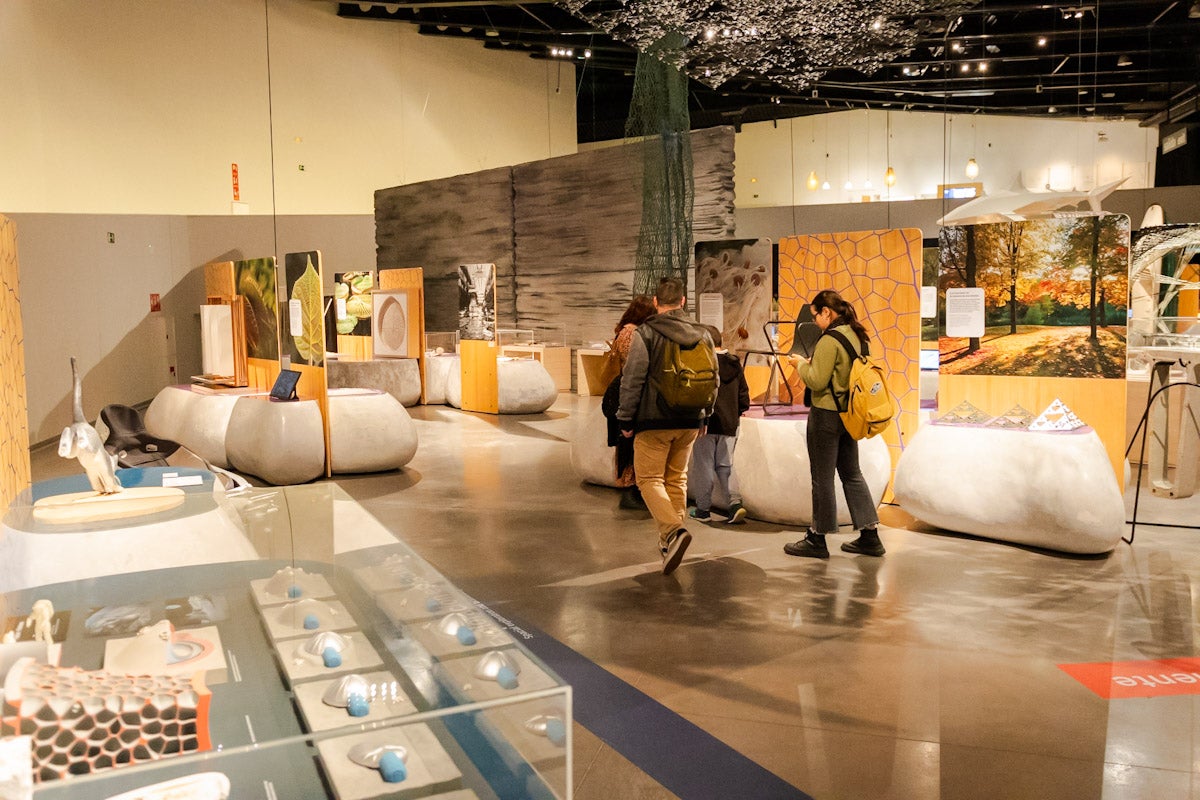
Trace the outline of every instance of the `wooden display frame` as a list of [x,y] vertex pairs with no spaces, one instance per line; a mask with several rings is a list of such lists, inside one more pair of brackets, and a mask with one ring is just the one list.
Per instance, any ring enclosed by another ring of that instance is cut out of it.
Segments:
[[424,343],[425,329],[425,310],[424,271],[422,267],[382,269],[377,274],[379,291],[407,290],[409,294],[409,325],[410,341],[415,343],[421,383],[421,403],[425,404],[427,399],[426,384],[426,359]]

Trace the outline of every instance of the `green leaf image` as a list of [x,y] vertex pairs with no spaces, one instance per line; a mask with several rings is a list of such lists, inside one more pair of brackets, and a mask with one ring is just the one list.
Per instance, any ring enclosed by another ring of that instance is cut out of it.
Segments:
[[352,288],[354,293],[357,294],[369,292],[373,287],[373,274],[368,272],[353,272],[346,274],[346,280]]
[[336,299],[346,300],[350,294],[350,287],[344,283],[339,282],[334,284],[334,295]]
[[360,319],[369,319],[372,315],[372,298],[368,295],[353,295],[346,301],[346,311],[347,315]]
[[250,358],[275,359],[279,356],[274,263],[271,258],[236,262],[237,293],[245,298],[247,351]]
[[359,321],[356,317],[348,315],[336,321],[337,332],[342,335],[349,335],[353,332]]
[[301,307],[301,335],[293,337],[297,350],[302,358],[311,365],[318,366],[323,363],[324,351],[322,300],[320,278],[313,266],[310,258],[307,263],[307,268],[292,288],[291,299],[299,302]]

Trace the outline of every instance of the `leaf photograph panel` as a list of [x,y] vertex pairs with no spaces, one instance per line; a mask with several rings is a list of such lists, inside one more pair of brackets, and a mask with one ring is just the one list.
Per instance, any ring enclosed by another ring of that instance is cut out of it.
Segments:
[[279,359],[279,335],[276,290],[275,258],[261,258],[234,262],[234,283],[237,294],[244,298],[247,354],[250,358],[273,360]]
[[324,318],[319,267],[320,255],[317,251],[285,254],[284,279],[287,300],[283,305],[284,334],[282,338],[284,352],[290,357],[292,363],[313,366],[322,366],[324,362]]
[[336,273],[334,277],[335,316],[338,335],[372,336],[372,306],[371,293],[374,288],[374,273],[370,271],[354,271],[342,273]]

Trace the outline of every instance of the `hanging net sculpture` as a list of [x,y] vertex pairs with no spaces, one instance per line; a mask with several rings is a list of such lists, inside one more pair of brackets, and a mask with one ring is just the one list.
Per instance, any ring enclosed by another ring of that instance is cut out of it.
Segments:
[[687,285],[687,273],[693,249],[692,231],[694,188],[687,77],[674,66],[665,51],[683,46],[683,37],[669,34],[638,56],[632,101],[625,131],[626,140],[640,141],[643,154],[642,194],[642,215],[635,263],[633,293],[653,295],[659,279],[665,276],[677,276]]

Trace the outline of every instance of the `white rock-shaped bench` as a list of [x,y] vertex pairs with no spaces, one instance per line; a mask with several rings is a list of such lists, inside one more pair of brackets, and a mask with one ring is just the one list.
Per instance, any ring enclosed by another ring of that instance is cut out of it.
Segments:
[[227,469],[231,467],[226,448],[226,434],[235,405],[241,395],[204,394],[191,391],[189,386],[168,386],[161,390],[151,403],[143,417],[147,431],[157,437],[178,442],[213,465]]
[[226,450],[233,469],[257,476],[274,485],[287,485],[303,483],[323,475],[325,465],[324,434],[321,414],[316,400],[276,401],[266,397],[243,397],[235,403],[226,435]]
[[[749,515],[756,519],[790,525],[808,525],[812,518],[811,477],[807,449],[807,419],[742,417],[733,463],[744,505]],[[891,462],[887,446],[881,436],[859,441],[860,466],[876,507],[880,503],[891,475]],[[851,520],[844,495],[838,481],[837,500],[839,524],[849,524]]]
[[921,521],[945,529],[993,539],[1073,553],[1094,554],[1112,551],[1124,532],[1125,511],[1122,494],[1103,443],[1091,428],[1065,432],[1040,432],[961,425],[931,423],[922,426],[908,444],[897,466],[893,490],[899,506]]
[[572,466],[576,473],[583,481],[601,486],[616,487],[615,463],[616,449],[607,445],[607,420],[598,403],[594,408],[578,418],[572,435],[570,457]]
[[339,388],[373,389],[384,391],[392,396],[406,408],[419,404],[421,396],[421,379],[418,359],[396,359],[392,358],[367,361],[346,361],[331,358],[326,365],[327,384],[330,389]]
[[355,388],[335,388],[328,391],[331,461],[331,470],[335,473],[367,473],[401,468],[414,457],[418,444],[417,429],[406,409],[392,394],[378,390]]
[[[540,361],[530,358],[517,358],[499,357],[497,361],[498,403],[498,414],[530,414],[541,413],[550,407],[557,398],[558,393],[553,379]],[[461,371],[452,371],[447,375],[446,392],[446,403],[457,408],[462,408],[462,380]]]

